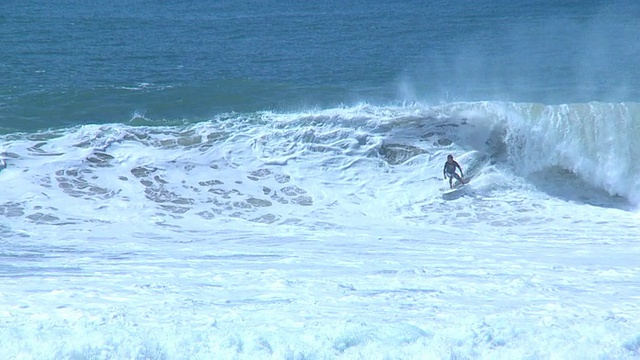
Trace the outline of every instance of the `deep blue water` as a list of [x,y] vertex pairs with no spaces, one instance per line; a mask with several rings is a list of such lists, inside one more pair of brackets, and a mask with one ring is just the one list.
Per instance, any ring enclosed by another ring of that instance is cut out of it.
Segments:
[[106,2],[70,0],[55,2],[9,0],[0,3],[0,126],[5,132],[92,123],[125,122],[138,115],[161,122],[175,120],[200,121],[225,112],[283,111],[349,105],[360,102],[381,103],[411,101],[440,102],[444,101],[503,100],[523,102],[562,103],[597,101],[639,101],[640,93],[636,85],[640,77],[636,59],[640,58],[640,6],[637,2],[571,1],[558,4],[552,1],[525,2],[501,1],[483,3],[472,1],[351,1],[294,2],[286,1],[182,1],[165,2],[120,0]]

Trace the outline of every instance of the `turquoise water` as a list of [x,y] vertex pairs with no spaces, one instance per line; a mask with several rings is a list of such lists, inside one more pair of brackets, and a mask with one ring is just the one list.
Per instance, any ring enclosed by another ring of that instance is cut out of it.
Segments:
[[638,101],[637,81],[640,77],[636,61],[640,52],[637,37],[640,25],[636,21],[640,6],[632,2],[580,2],[560,4],[544,1],[533,4],[505,1],[482,4],[474,2],[364,1],[348,2],[327,1],[312,4],[271,1],[234,2],[230,1],[186,1],[159,3],[120,0],[107,2],[62,1],[54,3],[34,1],[6,1],[0,4],[2,47],[0,70],[3,84],[0,95],[0,126],[6,129],[29,130],[93,123],[126,122],[140,114],[161,123],[167,120],[201,121],[226,112],[253,112],[262,110],[295,111],[307,108],[325,108],[364,102],[384,104],[418,100],[432,103],[453,101],[494,100],[556,104],[595,101]]

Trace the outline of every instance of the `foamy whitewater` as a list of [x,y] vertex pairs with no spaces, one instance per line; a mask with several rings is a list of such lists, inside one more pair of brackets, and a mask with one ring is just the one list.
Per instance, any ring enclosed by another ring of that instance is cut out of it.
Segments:
[[[499,102],[458,102],[434,106],[418,103],[393,106],[362,105],[301,112],[226,113],[203,122],[163,127],[128,124],[81,125],[28,133],[11,133],[0,136],[4,169],[0,171],[3,197],[0,201],[0,275],[0,359],[531,359],[630,359],[640,357],[640,228],[637,207],[640,197],[639,165],[640,107],[637,103],[593,103],[554,105]],[[471,183],[455,194],[443,195],[448,186],[441,173],[447,154],[454,154]]]

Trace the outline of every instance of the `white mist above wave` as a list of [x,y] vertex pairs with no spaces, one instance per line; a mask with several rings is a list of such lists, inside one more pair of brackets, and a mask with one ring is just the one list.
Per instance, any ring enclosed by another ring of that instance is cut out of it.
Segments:
[[[635,211],[636,167],[629,165],[625,178],[606,159],[628,165],[638,148],[632,141],[637,115],[633,104],[585,104],[562,106],[492,103],[461,103],[430,107],[360,107],[291,114],[230,115],[204,123],[180,127],[84,126],[33,134],[4,135],[2,153],[8,165],[0,173],[3,186],[0,215],[3,291],[0,297],[0,344],[9,358],[407,358],[548,357],[579,358],[598,357],[633,358],[640,350],[637,298],[640,269],[636,265],[640,232]],[[451,152],[473,179],[460,197],[443,200],[442,164]]]

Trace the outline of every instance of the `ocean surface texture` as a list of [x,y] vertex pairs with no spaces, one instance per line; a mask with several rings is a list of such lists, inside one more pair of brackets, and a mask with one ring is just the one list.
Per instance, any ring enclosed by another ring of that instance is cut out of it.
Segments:
[[[3,0],[0,9],[0,360],[159,359],[638,359],[640,351],[640,3],[636,1],[287,1]],[[469,184],[451,194],[441,172],[448,153],[460,163]]]

